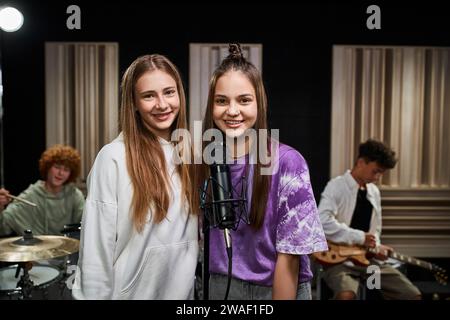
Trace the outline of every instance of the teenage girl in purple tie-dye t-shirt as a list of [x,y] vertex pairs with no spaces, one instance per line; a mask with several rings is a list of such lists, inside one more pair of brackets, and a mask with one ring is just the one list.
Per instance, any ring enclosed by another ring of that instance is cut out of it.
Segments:
[[[307,163],[300,153],[287,145],[279,144],[279,163],[278,171],[272,175],[263,227],[256,232],[251,226],[241,222],[236,231],[231,231],[231,236],[233,248],[233,277],[253,284],[265,287],[272,287],[277,254],[281,252],[300,256],[300,265],[298,279],[299,287],[307,287],[312,276],[308,254],[315,252],[327,250],[327,244],[319,218],[310,180]],[[217,275],[227,275],[228,262],[222,230],[216,229],[210,229],[210,271],[213,280],[223,278]],[[232,180],[232,184],[235,190],[241,190],[242,177],[246,172],[246,164],[229,164]],[[219,289],[217,293],[211,290],[212,298],[223,299],[225,291]],[[258,290],[265,293],[259,298],[271,299],[271,292],[266,290]],[[248,188],[252,189],[250,176]],[[231,288],[230,295],[234,292]]]
[[[307,163],[300,153],[287,145],[279,144],[271,138],[268,148],[272,150],[270,156],[272,171],[263,173],[263,162],[259,157],[261,150],[261,142],[268,141],[259,137],[260,129],[267,129],[267,101],[261,76],[258,70],[244,58],[239,45],[230,45],[230,54],[215,71],[210,82],[207,106],[203,124],[203,130],[218,129],[234,142],[227,140],[227,144],[236,163],[230,165],[233,188],[240,191],[243,176],[247,177],[247,195],[250,224],[240,223],[236,231],[231,231],[232,249],[232,277],[228,299],[311,299],[310,282],[312,277],[308,254],[315,252],[327,250],[326,239],[319,219],[311,184]],[[211,229],[209,245],[210,257],[209,299],[224,299],[227,285],[228,262],[222,229]],[[210,175],[206,163],[199,175],[199,184]],[[240,138],[247,136],[252,130],[256,130],[257,134],[246,141]],[[255,165],[255,153],[250,152],[256,144],[260,148]],[[272,151],[274,144],[279,147]]]

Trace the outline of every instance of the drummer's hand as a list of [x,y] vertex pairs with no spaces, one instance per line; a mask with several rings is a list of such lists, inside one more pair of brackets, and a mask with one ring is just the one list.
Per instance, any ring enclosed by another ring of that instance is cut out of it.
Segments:
[[9,195],[9,191],[3,188],[1,188],[0,191],[0,210],[3,210],[4,207],[11,202],[12,199],[6,195]]

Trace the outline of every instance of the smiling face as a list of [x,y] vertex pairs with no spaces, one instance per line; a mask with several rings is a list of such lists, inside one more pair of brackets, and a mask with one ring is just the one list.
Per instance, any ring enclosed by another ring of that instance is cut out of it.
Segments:
[[175,80],[168,73],[155,69],[157,70],[145,72],[137,81],[135,87],[135,103],[137,110],[148,128],[156,135],[170,141],[171,127],[177,116],[180,109],[180,99]]
[[71,172],[70,168],[62,164],[61,164],[56,163],[51,166],[49,170],[48,170],[46,183],[47,187],[51,190],[59,191],[65,183],[66,183],[70,176]]
[[229,136],[234,137],[239,137],[248,129],[253,127],[256,121],[258,112],[257,107],[257,103],[255,89],[249,79],[240,71],[231,70],[222,75],[217,81],[214,94],[213,111],[213,121],[218,128]]
[[386,170],[386,169],[382,167],[375,161],[369,161],[363,158],[359,158],[353,170],[352,169],[352,174],[360,185],[364,185],[368,183],[375,183],[382,177]]

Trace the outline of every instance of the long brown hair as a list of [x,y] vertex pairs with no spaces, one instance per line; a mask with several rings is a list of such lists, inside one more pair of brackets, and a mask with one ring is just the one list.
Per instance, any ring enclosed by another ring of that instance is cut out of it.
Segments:
[[[127,170],[130,176],[133,188],[133,194],[131,204],[132,219],[136,228],[139,232],[143,230],[149,209],[152,209],[152,218],[154,222],[159,223],[166,217],[169,206],[171,193],[165,158],[157,136],[148,129],[136,108],[135,99],[135,87],[138,80],[143,74],[149,71],[159,70],[165,72],[175,80],[180,101],[180,108],[176,119],[171,126],[171,130],[187,128],[186,113],[186,102],[184,90],[180,75],[175,65],[168,59],[162,55],[155,54],[138,57],[127,69],[123,77],[121,85],[121,99],[120,126],[123,133],[126,153]],[[198,193],[192,186],[193,165],[185,164],[177,165],[177,171],[180,177],[182,188],[182,194],[192,210],[197,213],[195,209],[198,205]]]
[[[245,59],[243,55],[239,44],[229,44],[229,55],[224,59],[219,67],[214,72],[210,81],[207,105],[206,111],[203,123],[203,132],[211,128],[217,128],[214,122],[213,117],[214,98],[217,80],[229,71],[241,71],[249,80],[255,89],[257,108],[257,118],[253,129],[267,129],[267,99],[265,90],[261,75],[257,68],[250,62]],[[253,178],[252,197],[249,217],[251,225],[256,230],[260,229],[264,221],[269,189],[271,181],[271,175],[261,175],[261,170],[264,165],[262,165],[259,158],[254,169]],[[200,171],[198,182],[199,186],[209,175],[209,166],[203,165]],[[267,142],[269,147],[267,151],[270,152],[270,141]]]

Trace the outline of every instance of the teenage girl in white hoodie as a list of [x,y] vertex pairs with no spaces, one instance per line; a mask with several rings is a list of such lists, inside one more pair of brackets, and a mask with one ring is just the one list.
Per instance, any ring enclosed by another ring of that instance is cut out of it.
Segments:
[[187,127],[186,118],[186,102],[181,78],[176,68],[166,57],[159,55],[146,55],[135,60],[129,67],[122,78],[122,88],[120,122],[122,132],[115,140],[100,150],[88,178],[88,194],[82,220],[80,255],[72,292],[75,299],[193,299],[194,280],[198,251],[198,230],[197,217],[191,208],[198,208],[198,193],[191,187],[192,169],[188,164],[178,164],[174,159],[175,152],[179,152],[170,141],[173,130]]

